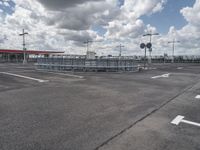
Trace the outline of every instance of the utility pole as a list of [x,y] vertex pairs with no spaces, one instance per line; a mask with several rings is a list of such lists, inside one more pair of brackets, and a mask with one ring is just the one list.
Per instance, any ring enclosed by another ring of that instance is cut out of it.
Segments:
[[89,51],[89,43],[92,43],[94,41],[86,40],[88,41],[84,42],[84,44],[87,44],[87,54]]
[[119,46],[116,46],[120,48],[119,58],[120,57],[122,56],[122,48],[126,46],[120,44]]
[[25,35],[29,33],[28,32],[24,32],[24,28],[22,31],[22,32],[23,33],[18,35],[23,37],[23,45],[22,43],[23,47],[23,53],[24,51],[23,55],[24,54],[23,64],[26,64],[27,63],[26,56],[26,46],[25,39]]
[[167,43],[172,44],[172,63],[174,63],[174,55],[175,47],[175,43],[180,43],[180,41],[176,41],[174,38],[173,41],[170,41]]
[[[144,36],[149,36],[150,40],[149,38],[151,44],[152,40],[152,36],[159,35],[159,33],[152,33],[152,31],[149,31],[151,32],[143,35]],[[150,48],[149,51],[150,62],[151,64],[151,56],[152,48]]]

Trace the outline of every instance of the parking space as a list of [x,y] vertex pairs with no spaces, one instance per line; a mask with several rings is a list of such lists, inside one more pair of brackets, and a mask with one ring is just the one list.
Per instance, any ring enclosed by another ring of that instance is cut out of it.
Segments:
[[[40,70],[36,70],[34,66],[32,65],[28,66],[24,66],[19,64],[18,65],[10,64],[6,64],[2,65],[1,63],[0,70],[1,84],[1,88],[8,89],[9,86],[18,88],[23,87],[34,85],[38,85],[37,84],[38,83],[55,82],[64,82],[75,81],[76,77],[78,79],[83,79],[83,77],[81,76],[77,76],[70,72],[71,73],[58,73],[48,72]],[[38,84],[39,85],[41,85],[42,84]]]
[[38,83],[34,81],[34,83],[32,80],[21,78],[6,74],[7,73],[0,73],[0,92],[3,92],[4,91],[17,89],[30,87],[37,86],[38,84]]
[[[34,66],[8,65],[5,64],[0,66],[0,72],[7,72],[7,74],[0,73],[0,149],[5,150],[22,150],[33,149],[42,150],[46,149],[51,150],[64,150],[62,149],[73,150],[78,149],[85,150],[106,149],[113,150],[121,149],[125,150],[140,149],[162,149],[166,150],[170,149],[185,149],[191,149],[200,148],[199,139],[199,128],[188,124],[181,123],[177,126],[171,123],[178,115],[184,116],[184,119],[195,122],[200,122],[199,100],[195,98],[200,92],[199,75],[197,70],[198,66],[185,65],[184,68],[178,69],[176,65],[166,66],[155,66],[156,69],[132,73],[102,73],[78,72],[74,73],[70,72],[66,73],[51,72],[47,72],[39,70],[34,70]],[[37,82],[37,80],[30,80],[32,79],[44,80],[49,82]]]
[[196,90],[198,90],[200,86],[200,83],[198,83],[193,86],[189,88],[184,92],[176,97],[169,103],[162,107],[157,111],[153,113],[146,118],[139,122],[134,126],[130,128],[125,131],[121,135],[114,139],[113,139],[98,149],[103,150],[133,150],[131,149],[138,150],[142,149],[145,150],[154,150],[156,149],[175,150],[179,149],[184,150],[189,150],[187,149],[195,150],[200,149],[200,143],[199,145],[200,135],[200,129],[199,125],[200,121],[200,113],[199,109],[200,103],[197,101],[195,101]]

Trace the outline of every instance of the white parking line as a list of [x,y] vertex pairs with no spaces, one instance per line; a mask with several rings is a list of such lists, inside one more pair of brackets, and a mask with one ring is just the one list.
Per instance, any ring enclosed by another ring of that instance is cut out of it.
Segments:
[[163,78],[168,78],[170,74],[170,73],[166,74],[165,74],[157,76],[151,77],[152,79]]
[[5,72],[0,72],[2,74],[13,76],[21,78],[23,78],[31,80],[37,81],[41,83],[46,82],[48,82],[48,80],[46,80],[38,79],[26,76],[16,74]]
[[200,127],[200,123],[192,122],[193,121],[184,120],[185,117],[183,116],[178,115],[174,120],[173,119],[171,123],[177,125],[179,125],[181,122],[184,123],[196,126]]
[[198,95],[194,98],[199,99],[200,99],[200,95]]
[[45,71],[47,72],[44,71],[40,71],[40,70],[38,71],[43,72],[57,75],[62,75],[72,77],[83,79],[85,77],[76,75],[71,74],[61,73],[49,72]]
[[178,71],[179,70],[183,69],[183,67],[177,67]]
[[29,69],[29,67],[15,67],[18,69]]

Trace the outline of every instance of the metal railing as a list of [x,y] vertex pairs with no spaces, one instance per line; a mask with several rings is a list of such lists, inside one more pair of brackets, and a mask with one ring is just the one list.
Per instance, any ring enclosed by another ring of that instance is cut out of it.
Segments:
[[67,71],[71,70],[74,71],[133,71],[137,69],[137,65],[133,59],[118,59],[114,58],[110,59],[101,59],[99,58],[95,59],[77,58],[57,58],[54,57],[50,58],[38,58],[38,60],[36,64],[37,68],[40,69],[54,70]]

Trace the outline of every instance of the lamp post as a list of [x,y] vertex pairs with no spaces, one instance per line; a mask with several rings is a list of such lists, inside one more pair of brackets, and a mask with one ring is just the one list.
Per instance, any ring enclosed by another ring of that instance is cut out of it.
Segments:
[[87,54],[89,50],[89,43],[92,43],[93,41],[88,40],[83,43],[87,45]]
[[[149,38],[149,43],[153,42],[152,41],[152,36],[159,35],[159,33],[153,33],[150,31],[151,32],[143,35],[144,36],[149,36],[150,40]],[[151,58],[152,46],[149,50],[150,64],[151,62]]]
[[173,41],[170,41],[167,43],[172,44],[172,63],[174,63],[174,55],[175,47],[175,43],[180,43],[180,41],[176,41],[174,38]]
[[25,39],[25,35],[29,33],[28,32],[24,32],[24,28],[22,31],[22,32],[23,33],[18,35],[23,37],[23,45],[22,43],[23,47],[23,56],[24,54],[23,64],[26,64],[27,63],[26,56],[26,46]]
[[122,56],[122,48],[125,47],[125,46],[121,44],[118,46],[116,46],[120,48],[119,58],[120,57]]

